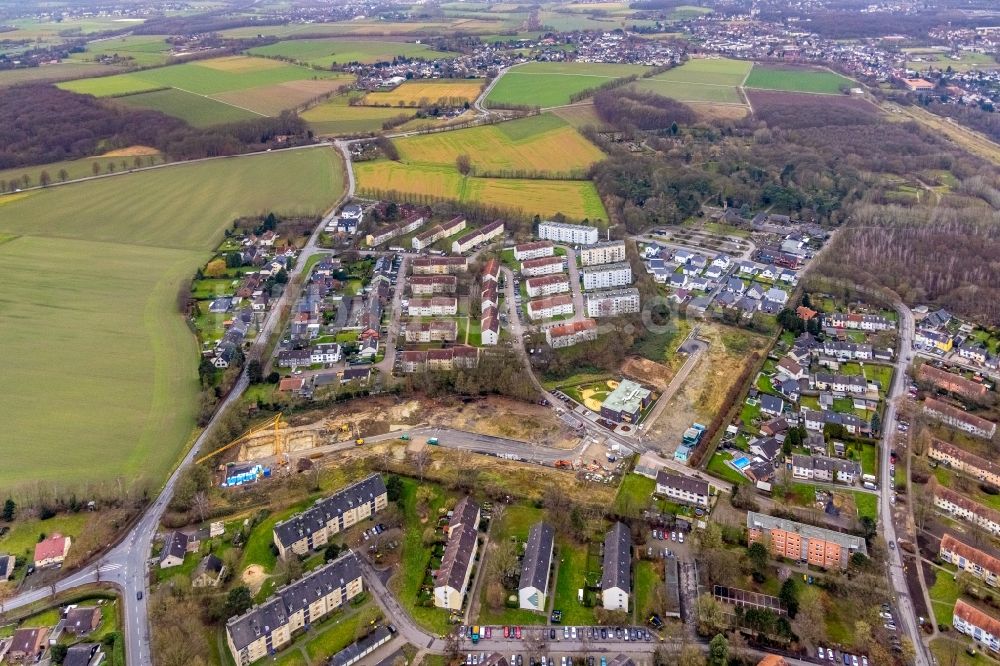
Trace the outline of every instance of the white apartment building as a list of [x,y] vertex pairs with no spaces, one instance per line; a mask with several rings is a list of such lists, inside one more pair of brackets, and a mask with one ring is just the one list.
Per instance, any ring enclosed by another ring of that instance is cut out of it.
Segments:
[[591,246],[582,248],[579,253],[582,265],[587,266],[619,262],[626,261],[625,240],[617,240],[599,242]]
[[633,277],[631,267],[626,261],[612,264],[607,264],[583,268],[580,272],[583,279],[583,286],[584,290],[605,289],[631,285]]
[[444,296],[427,298],[410,298],[408,306],[408,316],[453,316],[457,314],[457,298]]
[[560,293],[566,293],[570,291],[570,284],[568,275],[564,273],[528,278],[525,282],[527,293],[530,298],[534,298],[542,296],[548,296]]
[[586,294],[585,299],[586,316],[595,318],[600,317],[621,316],[619,315],[638,313],[640,309],[640,293],[638,288],[629,288],[625,289],[598,291]]
[[554,255],[554,244],[550,241],[537,241],[516,245],[514,248],[514,256],[517,261],[524,261],[530,259],[545,257],[550,257]]
[[553,256],[526,260],[521,262],[520,269],[521,274],[525,277],[532,277],[563,272],[565,268],[565,260],[561,257]]
[[529,317],[533,320],[550,318],[562,315],[572,315],[574,311],[573,303],[573,299],[570,295],[564,294],[532,300],[528,302],[527,306]]
[[597,243],[599,239],[599,230],[595,227],[549,221],[544,221],[539,224],[538,234],[541,239],[576,245],[591,245]]

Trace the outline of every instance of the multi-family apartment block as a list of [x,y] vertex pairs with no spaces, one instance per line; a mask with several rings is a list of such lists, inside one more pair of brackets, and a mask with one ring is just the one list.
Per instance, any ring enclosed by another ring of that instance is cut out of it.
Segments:
[[441,224],[436,225],[412,238],[412,249],[419,250],[423,250],[438,241],[453,235],[465,229],[467,222],[464,217],[458,216],[449,221]]
[[597,339],[597,322],[591,318],[579,321],[552,326],[545,329],[546,342],[553,348],[562,348]]
[[531,277],[563,272],[565,269],[565,261],[563,257],[555,256],[550,257],[542,257],[533,259],[529,259],[521,262],[520,269],[521,274],[526,277]]
[[460,272],[465,272],[468,268],[468,259],[465,257],[417,257],[412,260],[410,264],[414,275],[427,275],[454,274]]
[[994,653],[1000,652],[1000,621],[964,600],[960,599],[956,602],[953,612],[953,625],[956,630],[971,637],[987,646]]
[[775,555],[825,568],[835,568],[844,569],[848,566],[851,555],[856,552],[867,555],[866,545],[863,538],[786,519],[771,516],[750,511],[747,516],[748,545],[757,542],[769,543],[771,551]]
[[633,277],[630,264],[626,262],[599,265],[582,268],[580,272],[583,280],[583,288],[587,290],[604,289],[627,286],[632,283]]
[[940,485],[932,476],[931,484],[935,506],[949,513],[953,516],[982,527],[994,534],[1000,534],[1000,512],[991,508],[978,503],[967,497]]
[[436,575],[434,594],[435,606],[455,611],[462,609],[478,546],[478,528],[481,515],[479,506],[469,497],[465,496],[458,502],[449,521],[448,530],[448,538],[442,558],[442,564]]
[[451,251],[457,254],[465,252],[472,249],[477,246],[485,243],[504,234],[505,226],[503,220],[496,220],[461,237],[453,242]]
[[453,342],[457,339],[458,323],[454,320],[443,320],[411,324],[407,329],[405,335],[406,343]]
[[793,476],[796,478],[829,482],[839,482],[847,484],[854,484],[862,475],[862,470],[859,464],[854,461],[823,456],[793,455]]
[[579,255],[583,266],[588,266],[626,261],[625,240],[616,240],[599,242],[593,245],[581,248]]
[[413,214],[405,219],[402,223],[381,228],[367,235],[366,242],[369,247],[373,247],[379,245],[388,241],[395,237],[404,236],[415,231],[426,222],[425,217],[419,214]]
[[656,493],[667,497],[675,501],[702,507],[708,507],[710,499],[710,488],[707,482],[685,476],[668,473],[661,469],[656,475]]
[[408,306],[408,316],[453,316],[457,314],[457,298],[446,296],[436,296],[428,298],[410,298]]
[[531,298],[569,292],[570,288],[569,276],[564,273],[528,278],[525,283],[528,296]]
[[941,559],[978,578],[993,587],[1000,587],[1000,559],[986,552],[962,542],[957,539],[949,533],[945,533],[940,542],[939,555]]
[[264,603],[254,606],[244,614],[230,618],[226,624],[226,640],[233,659],[238,666],[246,666],[275,653],[291,643],[293,634],[323,619],[363,592],[362,570],[355,554],[350,551],[336,559],[306,574],[303,578],[278,589]]
[[415,275],[410,277],[408,281],[412,294],[418,295],[454,294],[457,288],[457,277],[454,275]]
[[585,308],[588,317],[596,318],[601,317],[610,317],[638,313],[640,309],[640,293],[638,288],[631,288],[597,291],[585,294]]
[[563,315],[572,315],[574,311],[573,298],[567,294],[561,294],[532,300],[528,302],[527,307],[529,317],[533,320],[550,318]]
[[929,383],[937,389],[972,399],[981,399],[987,395],[989,390],[985,384],[967,379],[961,376],[933,366],[925,362],[917,373],[918,380]]
[[554,543],[554,529],[541,521],[532,526],[529,532],[521,567],[521,572],[518,589],[519,608],[545,613],[546,607],[547,593],[552,562]]
[[605,609],[628,611],[631,591],[631,564],[632,546],[631,535],[628,527],[621,522],[616,522],[607,533],[604,541],[603,570],[601,584],[602,604]]
[[1000,465],[992,461],[969,452],[955,445],[932,437],[928,452],[928,457],[948,465],[952,468],[963,472],[995,486],[1000,488]]
[[550,257],[554,255],[554,244],[550,241],[542,240],[544,241],[537,241],[516,245],[514,248],[514,256],[517,261],[522,261],[544,257]]
[[539,224],[538,235],[541,239],[576,245],[591,245],[598,242],[599,236],[599,231],[596,227],[548,221],[543,221]]
[[345,488],[331,496],[317,501],[313,506],[283,521],[276,523],[273,529],[273,540],[280,558],[285,559],[291,554],[303,555],[327,545],[330,537],[373,515],[387,506],[387,490],[380,475],[374,474]]
[[932,398],[927,398],[924,402],[924,412],[933,417],[953,427],[973,435],[988,439],[992,439],[996,431],[996,424],[986,419],[968,413],[948,403]]

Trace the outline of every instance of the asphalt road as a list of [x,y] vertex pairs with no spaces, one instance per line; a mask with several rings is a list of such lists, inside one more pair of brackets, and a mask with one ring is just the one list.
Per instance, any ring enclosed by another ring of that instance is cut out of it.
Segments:
[[[886,402],[886,407],[883,419],[883,433],[880,464],[881,482],[880,519],[883,535],[887,543],[894,543],[896,539],[895,526],[893,522],[891,497],[894,493],[894,482],[890,473],[890,455],[893,436],[897,428],[897,404],[905,392],[907,368],[912,357],[912,346],[914,334],[914,321],[912,313],[906,305],[899,303],[894,307],[899,315],[899,329],[900,345],[893,380]],[[899,612],[899,618],[907,635],[913,643],[916,654],[915,666],[928,666],[932,663],[917,623],[917,618],[907,585],[898,548],[893,548],[888,551],[889,574]]]

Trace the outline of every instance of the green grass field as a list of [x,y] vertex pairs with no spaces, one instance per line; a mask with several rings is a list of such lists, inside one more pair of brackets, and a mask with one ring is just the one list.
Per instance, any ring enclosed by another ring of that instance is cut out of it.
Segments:
[[578,602],[578,590],[584,587],[587,573],[588,547],[574,544],[562,539],[557,546],[556,554],[558,558],[556,587],[552,608],[556,610],[561,610],[563,614],[562,621],[563,625],[590,625],[595,623],[593,609],[584,606]]
[[459,155],[469,155],[475,173],[513,172],[519,170],[531,172],[545,172],[556,175],[583,174],[590,166],[604,157],[602,152],[562,119],[549,113],[513,121],[459,130],[409,137],[395,141],[403,162],[410,164],[453,165]]
[[331,205],[344,188],[340,162],[331,150],[318,148],[182,165],[0,198],[0,233],[20,236],[0,246],[0,277],[5,287],[0,333],[5,348],[0,372],[9,388],[7,434],[17,445],[18,464],[0,469],[0,486],[40,482],[85,484],[116,479],[160,481],[177,459],[192,430],[197,390],[197,351],[195,340],[176,308],[178,289],[206,259],[234,218],[268,211],[316,213]]
[[416,112],[408,109],[361,106],[350,106],[348,96],[338,95],[303,112],[301,116],[315,133],[325,136],[338,136],[381,131],[384,122],[402,115],[412,117]]
[[753,68],[746,80],[745,87],[752,88],[796,92],[832,94],[839,94],[842,87],[854,85],[851,80],[833,72],[819,69],[767,66],[756,64]]
[[234,122],[260,117],[259,114],[200,95],[172,88],[115,98],[115,102],[132,108],[157,110],[180,119],[195,127],[205,127],[221,123]]
[[633,87],[685,102],[702,102],[736,104],[744,104],[738,88],[751,69],[753,63],[725,58],[704,58],[689,60],[680,66],[647,79],[640,79]]
[[[0,181],[8,182],[12,179],[22,179],[26,174],[29,178],[28,187],[39,186],[43,170],[48,173],[52,183],[60,182],[59,172],[65,169],[67,180],[73,180],[94,175],[93,166],[96,162],[100,174],[107,174],[109,164],[117,171],[127,170],[135,167],[135,157],[93,157],[41,165],[13,168],[0,171]],[[162,156],[158,155],[142,155],[139,164],[143,167],[162,163]],[[24,187],[23,181],[18,187]],[[125,167],[121,166],[124,161]]]
[[941,568],[934,568],[935,580],[934,584],[929,588],[928,593],[933,607],[932,610],[936,623],[951,626],[954,606],[961,594],[959,586],[953,574]]
[[120,68],[93,63],[67,62],[44,66],[0,71],[0,87],[22,83],[48,81],[61,81],[110,74],[120,71]]
[[166,64],[170,59],[169,54],[172,47],[165,40],[165,36],[156,36],[142,35],[119,37],[88,43],[84,54],[75,54],[74,58],[83,61],[94,61],[98,58],[104,56],[117,55],[124,58],[131,58],[136,66],[148,67]]
[[569,104],[573,94],[599,86],[609,81],[635,74],[642,74],[647,68],[635,65],[589,63],[547,63],[537,62],[519,66],[505,73],[486,99],[487,106],[499,106],[510,104],[549,107]]
[[379,41],[340,39],[303,39],[283,41],[248,50],[251,55],[280,57],[317,67],[328,68],[332,65],[356,62],[367,64],[383,61],[390,61],[396,56],[411,58],[429,58],[454,57],[454,54],[437,51],[426,45],[400,41]]
[[384,160],[355,163],[354,168],[360,191],[393,190],[408,194],[426,194],[445,199],[480,202],[529,213],[550,216],[560,212],[570,218],[580,220],[585,218],[607,220],[607,213],[592,181],[542,180],[462,177],[454,166],[410,165]]

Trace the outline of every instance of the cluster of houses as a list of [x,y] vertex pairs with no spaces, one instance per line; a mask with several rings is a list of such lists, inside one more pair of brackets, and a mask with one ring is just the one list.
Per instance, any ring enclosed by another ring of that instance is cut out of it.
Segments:
[[[941,560],[982,581],[991,588],[1000,587],[1000,560],[994,555],[966,543],[949,533],[945,533],[940,540],[939,555]],[[961,598],[955,602],[952,623],[955,629],[981,643],[994,653],[1000,652],[1000,620],[985,610]]]
[[788,302],[788,290],[798,282],[798,274],[793,270],[736,259],[722,252],[711,257],[694,251],[652,243],[644,248],[643,257],[646,269],[655,281],[670,288],[672,300],[679,304],[687,303],[689,310],[697,314],[704,314],[714,302],[718,307],[734,309],[748,316],[758,311],[776,315]]
[[913,308],[914,315],[918,318],[913,343],[916,349],[938,356],[973,369],[996,374],[1000,368],[1000,357],[990,351],[981,336],[977,336],[975,326],[959,319],[942,309],[931,311],[923,305]]
[[[204,537],[214,538],[224,535],[224,524],[220,521],[213,522],[207,531],[203,530],[190,532],[178,531],[172,531],[165,536],[163,546],[159,558],[159,568],[164,569],[182,566],[188,554],[199,554]],[[227,573],[227,569],[219,557],[212,553],[208,553],[199,560],[191,576],[191,585],[196,588],[211,588],[218,587]]]
[[[103,620],[102,606],[91,604],[73,604],[61,609],[59,622],[54,626],[21,627],[15,630],[9,641],[0,641],[0,660],[12,664],[27,664],[41,662],[50,646],[86,638],[100,628]],[[62,662],[63,666],[98,666],[104,662],[107,656],[101,642],[75,642],[69,646]]]

